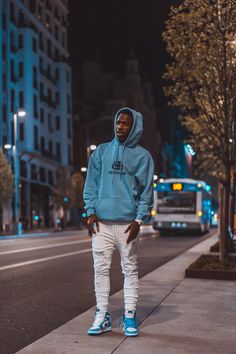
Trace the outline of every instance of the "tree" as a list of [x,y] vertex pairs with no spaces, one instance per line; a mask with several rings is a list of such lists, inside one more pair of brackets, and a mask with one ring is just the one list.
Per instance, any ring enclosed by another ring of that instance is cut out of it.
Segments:
[[167,50],[173,60],[166,68],[165,78],[171,82],[164,92],[171,98],[171,104],[181,109],[183,113],[182,123],[186,126],[191,134],[191,139],[201,164],[201,169],[206,171],[210,174],[217,177],[219,184],[220,220],[220,255],[221,261],[225,260],[227,255],[229,211],[230,180],[236,169],[236,154],[235,149],[236,125],[236,0],[184,0],[180,6],[171,8],[170,16],[166,23],[166,29],[163,36],[167,46]]
[[60,215],[60,217],[64,216],[66,224],[68,220],[68,214],[69,210],[73,207],[78,208],[82,208],[83,204],[83,197],[82,199],[83,192],[83,188],[84,182],[81,173],[77,172],[71,176],[66,168],[61,167],[58,171],[58,175],[57,182],[53,189],[53,202],[55,213],[55,219]]
[[81,210],[83,207],[83,196],[84,180],[83,175],[79,172],[75,172],[71,177],[71,183],[74,196],[74,202],[73,207],[75,208],[77,215],[76,214],[76,219],[79,225],[81,221]]
[[64,167],[60,167],[57,172],[57,180],[55,185],[52,190],[52,196],[54,208],[54,212],[55,224],[57,227],[57,218],[62,219],[67,223],[68,210],[70,209],[74,201],[74,197],[72,191],[71,192],[70,178],[68,169]]
[[6,158],[1,149],[0,152],[0,208],[2,209],[3,219],[3,227],[6,228],[6,225],[11,226],[11,206],[12,196],[14,192],[14,177],[10,166],[9,166]]

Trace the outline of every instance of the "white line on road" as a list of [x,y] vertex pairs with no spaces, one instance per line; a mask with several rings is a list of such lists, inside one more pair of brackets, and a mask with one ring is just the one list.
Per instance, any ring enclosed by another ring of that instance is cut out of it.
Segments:
[[0,255],[5,255],[17,253],[31,251],[43,249],[58,247],[69,245],[79,244],[82,243],[91,242],[91,239],[86,239],[88,240],[83,240],[67,242],[57,243],[49,245],[35,247],[20,249],[15,250],[7,251],[0,252]]
[[[80,254],[86,253],[92,251],[92,248],[88,248],[88,249],[81,250],[79,251],[62,254],[59,254],[59,255],[42,258],[37,259],[24,262],[17,263],[0,267],[0,271],[19,267],[31,264],[34,264],[43,262],[56,259],[62,258],[75,255]],[[140,241],[143,241],[147,239],[156,237],[156,235],[152,235],[148,236],[145,236],[140,238]],[[82,240],[78,241],[74,241],[66,244],[78,243],[79,241],[80,243],[84,241]],[[54,245],[49,245],[46,247],[42,246],[40,247],[46,248],[56,246]],[[28,250],[30,249],[25,249]]]
[[90,252],[92,249],[93,248],[90,248],[86,249],[74,252],[67,253],[49,257],[41,258],[24,262],[13,264],[5,266],[0,267],[0,271],[3,270],[15,268],[31,264],[39,263],[51,260],[56,259],[62,258],[79,254]]

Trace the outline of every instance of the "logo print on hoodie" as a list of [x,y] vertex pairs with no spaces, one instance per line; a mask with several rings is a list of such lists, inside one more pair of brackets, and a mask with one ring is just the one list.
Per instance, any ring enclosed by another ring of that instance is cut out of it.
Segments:
[[112,166],[112,169],[117,170],[122,170],[123,166],[122,162],[120,161],[115,161]]
[[118,174],[125,175],[126,175],[126,172],[122,170],[124,166],[123,165],[121,161],[115,161],[112,165],[112,170],[111,170],[107,173],[115,175],[114,174],[120,175]]

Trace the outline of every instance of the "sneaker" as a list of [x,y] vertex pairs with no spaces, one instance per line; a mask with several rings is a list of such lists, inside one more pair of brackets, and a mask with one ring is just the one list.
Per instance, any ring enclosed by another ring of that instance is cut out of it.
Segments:
[[105,332],[111,331],[112,322],[111,324],[111,318],[108,312],[104,313],[100,313],[100,309],[96,309],[95,315],[95,319],[91,328],[90,327],[87,333],[90,335],[97,335],[101,334]]
[[131,310],[127,310],[123,316],[123,330],[126,336],[138,336],[139,334],[139,328],[138,323],[136,317],[136,312]]

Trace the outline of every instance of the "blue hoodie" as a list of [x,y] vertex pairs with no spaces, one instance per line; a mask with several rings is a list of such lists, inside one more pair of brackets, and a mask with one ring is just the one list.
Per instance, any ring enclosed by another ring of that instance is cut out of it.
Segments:
[[116,122],[119,115],[124,108],[116,113],[114,122],[115,138],[110,142],[98,146],[94,153],[90,157],[87,176],[84,191],[84,197],[85,207],[88,216],[96,214],[99,219],[105,221],[129,222],[136,219],[145,220],[150,214],[153,204],[153,184],[154,164],[150,153],[138,144],[143,131],[143,119],[142,114],[126,107],[133,115],[133,124],[130,132],[125,142],[121,143],[116,134]]

